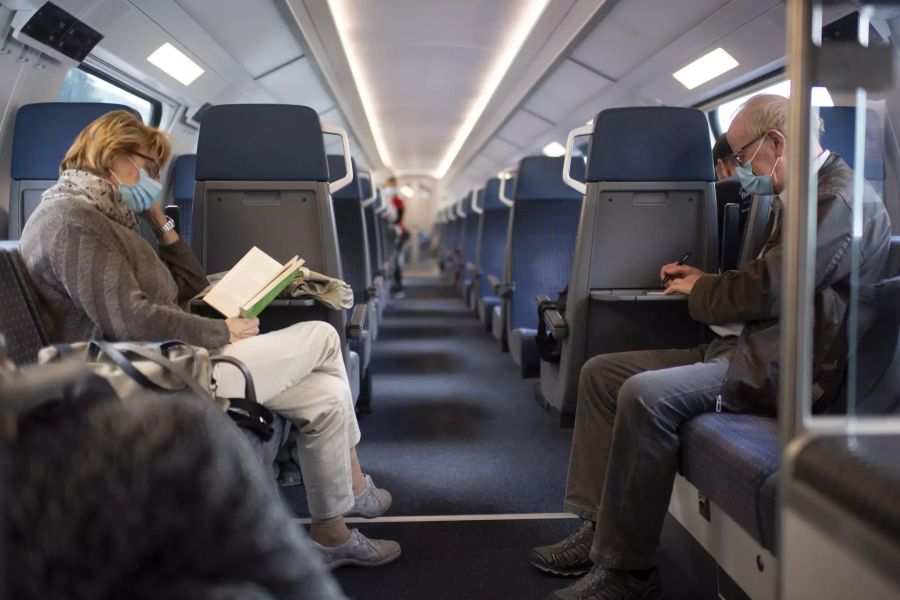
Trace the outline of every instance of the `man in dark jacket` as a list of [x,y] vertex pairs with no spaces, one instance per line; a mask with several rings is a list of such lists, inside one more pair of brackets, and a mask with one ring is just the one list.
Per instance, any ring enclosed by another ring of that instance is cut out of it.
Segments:
[[[560,575],[583,576],[574,585],[554,593],[550,598],[580,600],[659,597],[661,589],[654,559],[677,468],[680,425],[686,420],[703,412],[722,411],[775,415],[778,383],[780,290],[782,279],[782,207],[795,199],[785,198],[786,154],[787,98],[762,94],[744,104],[727,132],[743,187],[752,194],[776,195],[767,243],[757,258],[732,271],[710,275],[688,265],[664,264],[659,277],[666,282],[665,294],[687,294],[691,317],[710,326],[716,335],[710,344],[690,349],[655,350],[602,355],[589,360],[582,369],[564,508],[584,519],[583,527],[558,544],[534,548],[528,560],[540,570]],[[813,144],[818,193],[813,376],[815,410],[826,410],[842,380],[847,351],[846,325],[850,281],[853,172],[840,157]],[[871,285],[883,277],[889,248],[890,222],[882,201],[868,186],[864,194],[859,268],[860,286]],[[863,302],[860,307],[861,324],[869,323],[875,309]]]

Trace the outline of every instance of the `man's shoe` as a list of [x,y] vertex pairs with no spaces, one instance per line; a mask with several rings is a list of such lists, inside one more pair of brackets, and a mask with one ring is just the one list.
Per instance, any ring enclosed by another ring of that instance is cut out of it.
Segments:
[[371,477],[366,474],[366,488],[361,494],[355,497],[355,502],[353,508],[342,516],[348,517],[361,517],[369,519],[377,517],[388,511],[392,504],[392,496],[387,490],[376,488]]
[[590,571],[593,565],[589,557],[593,539],[594,530],[588,521],[584,521],[581,527],[562,541],[552,545],[537,547],[530,552],[528,562],[543,572],[559,576],[576,577],[584,575]]
[[336,547],[327,547],[312,541],[313,545],[319,552],[328,568],[333,569],[343,566],[375,567],[385,565],[394,561],[401,556],[401,546],[396,541],[370,539],[361,534],[358,529],[352,529],[350,538],[344,543]]
[[545,600],[657,600],[662,598],[662,590],[658,572],[655,568],[648,572],[635,573],[631,571],[615,570],[595,566],[589,573],[567,588],[556,591],[547,596]]

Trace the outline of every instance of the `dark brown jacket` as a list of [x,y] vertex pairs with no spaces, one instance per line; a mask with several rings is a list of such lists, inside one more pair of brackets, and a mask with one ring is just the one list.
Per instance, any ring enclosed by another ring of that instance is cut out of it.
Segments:
[[[714,325],[736,322],[746,322],[723,386],[723,406],[727,411],[775,415],[777,408],[780,348],[779,343],[779,317],[782,280],[782,211],[776,210],[773,229],[760,257],[735,270],[718,275],[705,275],[697,281],[689,298],[690,316],[701,322]],[[818,171],[818,198],[814,301],[815,305],[813,373],[814,411],[826,410],[838,391],[846,363],[847,348],[846,331],[851,272],[851,244],[853,171],[839,156],[832,154]],[[869,287],[884,277],[890,242],[890,220],[882,201],[870,186],[866,186],[863,201],[863,233],[860,249],[859,284]],[[873,320],[875,308],[865,293],[860,296],[860,324],[866,326]]]

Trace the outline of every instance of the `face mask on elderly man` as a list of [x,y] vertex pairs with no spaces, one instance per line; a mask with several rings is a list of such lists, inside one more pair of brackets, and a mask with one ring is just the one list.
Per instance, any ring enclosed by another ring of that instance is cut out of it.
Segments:
[[753,155],[745,164],[741,165],[736,169],[736,173],[744,190],[751,194],[758,195],[774,195],[773,178],[774,171],[781,156],[777,157],[771,171],[768,175],[757,175],[753,173],[752,163],[767,137],[763,136]]

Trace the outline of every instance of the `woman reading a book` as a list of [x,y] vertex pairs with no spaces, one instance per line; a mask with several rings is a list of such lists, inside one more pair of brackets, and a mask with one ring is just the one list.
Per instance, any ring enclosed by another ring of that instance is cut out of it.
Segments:
[[[165,132],[146,126],[130,112],[114,111],[95,120],[79,134],[61,164],[59,182],[44,193],[39,207],[27,222],[20,241],[20,251],[42,303],[42,318],[52,343],[63,343],[94,339],[118,341],[159,341],[176,339],[241,359],[253,374],[259,401],[293,421],[299,431],[296,458],[302,469],[312,522],[310,535],[326,562],[332,565],[378,566],[397,559],[401,547],[393,541],[373,540],[347,528],[343,516],[377,517],[390,507],[392,497],[361,471],[355,448],[360,438],[337,331],[325,322],[299,323],[280,331],[259,335],[259,320],[242,318],[214,319],[190,314],[182,307],[208,284],[201,265],[162,210],[160,172],[172,152]],[[215,373],[222,396],[241,396],[244,385],[232,370]],[[159,255],[141,235],[138,216],[152,227],[159,241]]]

